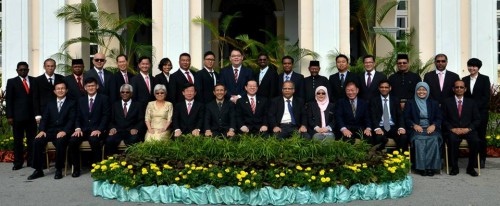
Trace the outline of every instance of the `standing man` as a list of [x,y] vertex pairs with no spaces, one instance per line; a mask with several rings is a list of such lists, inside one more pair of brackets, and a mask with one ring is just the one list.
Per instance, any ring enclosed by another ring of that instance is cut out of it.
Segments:
[[127,56],[123,54],[121,54],[116,57],[116,60],[119,71],[113,74],[113,76],[115,84],[116,91],[112,91],[117,93],[117,96],[120,96],[120,92],[118,89],[124,84],[130,84],[130,81],[135,75],[129,72],[128,71],[129,65]]
[[173,115],[172,121],[174,133],[174,137],[178,137],[183,134],[191,134],[195,136],[199,136],[203,125],[204,111],[204,106],[202,103],[195,101],[196,90],[194,84],[187,83],[184,87],[182,91],[184,97],[184,101],[179,102],[175,105]]
[[236,124],[235,119],[234,104],[225,98],[227,92],[224,85],[218,83],[214,88],[213,94],[216,98],[210,102],[206,104],[204,122],[205,136],[210,136],[212,137],[221,136],[234,137],[235,133]]
[[326,88],[330,88],[329,85],[328,79],[326,77],[319,75],[320,67],[320,63],[319,61],[311,60],[310,63],[308,69],[309,67],[310,76],[305,78],[304,81],[303,87],[304,95],[304,101],[307,102],[314,101],[315,99],[315,92],[317,87],[320,86],[325,86]]
[[404,116],[403,117],[399,99],[389,94],[391,90],[391,86],[388,80],[381,80],[378,87],[380,95],[374,97],[370,100],[371,118],[371,124],[374,129],[375,135],[373,139],[373,145],[381,144],[378,148],[378,150],[383,150],[389,138],[393,138],[397,145],[396,149],[399,150],[407,151],[409,142],[406,135]]
[[340,139],[354,143],[355,139],[359,139],[368,138],[372,136],[371,124],[369,113],[368,105],[368,101],[363,100],[365,99],[358,98],[359,89],[354,82],[348,82],[345,87],[346,93],[347,98],[342,98],[337,101],[335,114],[336,126],[337,130],[334,134]]
[[466,88],[468,88],[465,92],[464,96],[474,100],[479,111],[481,123],[477,130],[479,141],[480,167],[483,168],[485,167],[486,153],[486,133],[489,117],[489,106],[491,91],[491,86],[490,81],[488,76],[478,73],[482,65],[482,61],[476,58],[472,58],[467,61],[467,65],[470,75],[463,78]]
[[98,80],[99,88],[98,93],[106,95],[110,100],[111,103],[118,99],[118,90],[114,81],[113,74],[104,68],[106,62],[106,58],[104,54],[100,53],[96,53],[92,59],[93,67],[88,70],[84,75],[84,79],[92,77]]
[[30,180],[44,176],[43,169],[45,147],[50,140],[56,148],[56,170],[54,179],[62,179],[62,168],[64,167],[66,158],[66,151],[69,138],[74,129],[76,114],[76,101],[66,98],[67,90],[66,84],[63,80],[55,83],[55,88],[52,92],[57,96],[48,101],[46,109],[44,111],[39,127],[39,132],[34,141],[33,156],[33,163],[32,167],[36,170],[27,178]]
[[135,91],[135,95],[133,95],[133,100],[137,101],[144,104],[143,109],[145,110],[147,103],[154,100],[154,92],[153,90],[156,85],[156,79],[149,73],[151,66],[151,61],[150,57],[143,56],[139,58],[139,70],[140,70],[139,74],[133,77],[131,81],[131,85]]
[[31,167],[33,150],[32,152],[33,141],[35,137],[37,128],[37,122],[39,122],[41,118],[39,110],[39,98],[37,92],[37,82],[35,78],[28,76],[29,70],[29,65],[25,62],[19,62],[16,69],[18,76],[10,79],[7,81],[6,90],[6,115],[8,123],[13,128],[14,144],[14,162],[13,170],[18,170],[22,168],[24,163],[24,151],[23,140],[26,136],[28,153],[27,165]]
[[454,83],[454,96],[445,100],[443,106],[443,117],[444,134],[448,137],[449,163],[451,167],[450,175],[457,175],[459,172],[458,164],[459,146],[463,138],[466,139],[469,147],[469,159],[466,173],[472,176],[478,176],[478,174],[473,167],[477,164],[477,158],[479,145],[478,130],[476,130],[480,127],[481,121],[480,113],[477,106],[474,101],[474,100],[464,97],[466,90],[465,83],[461,80],[459,80]]
[[222,69],[221,71],[220,80],[221,83],[226,86],[227,92],[226,96],[235,104],[239,98],[245,97],[245,86],[248,81],[253,79],[252,69],[247,68],[242,66],[243,61],[244,57],[243,52],[239,49],[233,48],[230,53],[230,57],[231,65]]
[[180,68],[176,72],[171,75],[168,90],[168,94],[174,105],[177,103],[184,101],[183,92],[185,85],[189,83],[194,85],[196,81],[197,81],[193,71],[190,70],[191,64],[191,56],[187,53],[182,53],[179,57],[179,64]]
[[385,80],[387,79],[386,75],[381,72],[375,71],[375,57],[372,55],[367,55],[363,57],[363,60],[365,71],[359,78],[360,82],[361,82],[360,89],[360,95],[359,95],[363,100],[368,101],[374,96],[378,93],[378,85],[381,80]]
[[282,58],[283,72],[283,73],[279,75],[278,80],[278,91],[282,91],[282,86],[285,81],[292,81],[294,84],[296,88],[300,88],[296,91],[295,90],[294,96],[298,97],[303,98],[303,85],[304,77],[303,75],[293,71],[294,59],[290,56],[285,56]]
[[398,54],[397,59],[397,65],[398,71],[392,75],[388,79],[391,86],[392,86],[391,95],[399,99],[401,108],[404,108],[404,104],[405,104],[407,100],[412,99],[414,95],[416,84],[422,80],[418,74],[409,71],[409,59],[407,54]]
[[262,133],[266,136],[268,129],[268,100],[264,97],[257,96],[258,85],[255,80],[248,80],[245,86],[246,94],[239,99],[236,104],[236,114],[237,126],[241,132],[245,133],[257,134]]
[[[358,79],[359,78],[355,74],[348,71],[349,67],[349,61],[347,56],[343,54],[341,54],[336,57],[336,66],[338,70],[338,72],[330,76],[329,80],[329,84],[330,84],[332,89],[331,90],[330,102],[334,103],[338,100],[342,98],[346,98],[345,87],[347,82],[354,82],[359,89],[360,85]],[[329,88],[331,87],[326,87]]]
[[84,90],[83,83],[84,79],[83,76],[84,64],[82,59],[73,59],[72,62],[71,71],[72,69],[72,74],[67,75],[64,79],[66,83],[68,88],[68,92],[66,96],[70,99],[75,100],[73,101],[78,101],[79,98],[85,95],[86,95],[86,91]]
[[434,62],[436,67],[436,71],[431,71],[425,74],[424,78],[424,82],[425,82],[429,85],[430,93],[430,98],[438,101],[439,105],[442,105],[445,99],[449,98],[454,96],[453,89],[454,81],[459,80],[459,76],[455,73],[447,70],[446,68],[447,64],[447,56],[444,54],[437,54],[434,59]]
[[260,72],[256,74],[255,79],[258,80],[258,87],[260,88],[257,93],[258,96],[262,96],[268,98],[266,99],[271,99],[279,95],[278,88],[278,82],[279,82],[276,68],[269,66],[269,58],[267,54],[261,53],[258,57],[258,63],[260,70]]
[[38,92],[40,99],[40,112],[43,113],[48,102],[54,99],[56,96],[54,93],[54,88],[55,82],[59,82],[63,80],[64,76],[57,74],[54,73],[56,68],[56,61],[50,58],[45,60],[43,65],[45,72],[45,73],[37,77],[36,76],[36,80],[38,85]]
[[273,133],[280,139],[291,137],[294,131],[298,130],[303,138],[309,138],[309,134],[307,132],[307,115],[305,109],[304,102],[301,98],[293,96],[295,89],[293,82],[289,81],[284,81],[282,88],[282,96],[275,97],[271,102],[269,112],[269,127],[273,129]]
[[196,95],[196,99],[201,103],[205,104],[215,99],[213,92],[215,86],[219,80],[219,74],[214,71],[215,55],[212,51],[209,51],[204,54],[204,68],[196,73],[197,76],[195,84],[198,95]]

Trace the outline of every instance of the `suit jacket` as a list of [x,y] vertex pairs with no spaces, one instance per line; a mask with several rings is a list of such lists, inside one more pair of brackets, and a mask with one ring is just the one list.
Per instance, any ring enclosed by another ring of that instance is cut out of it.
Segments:
[[[401,108],[399,99],[393,96],[389,95],[389,100],[388,104],[389,104],[390,115],[394,125],[390,125],[393,126],[397,128],[405,128],[405,123],[403,114]],[[377,95],[370,100],[370,104],[369,108],[371,109],[371,127],[374,131],[377,128],[384,128],[379,124],[382,119],[383,113],[383,106],[382,102],[381,97],[380,95]]]
[[[315,91],[318,86],[325,86],[329,91],[328,90],[329,96],[331,93],[330,88],[330,84],[327,78],[323,76],[319,75],[314,77],[312,76],[306,77],[304,80],[303,88],[304,94],[304,101],[307,102],[314,101],[315,99]],[[313,78],[314,80],[314,87],[313,84]]]
[[368,102],[360,98],[357,98],[356,107],[356,114],[354,117],[352,110],[349,98],[343,98],[338,100],[335,106],[336,132],[339,132],[341,128],[345,127],[348,128],[353,128],[361,130],[368,128],[372,128],[370,119],[368,106],[369,106]]
[[107,131],[108,126],[111,113],[109,99],[108,97],[102,94],[97,94],[93,97],[95,98],[93,102],[92,111],[89,111],[89,100],[88,96],[84,96],[79,99],[78,104],[78,114],[75,125],[75,128],[80,128],[84,132],[90,132],[98,129],[102,133]]
[[388,79],[390,83],[392,89],[391,90],[390,95],[396,97],[402,101],[404,101],[415,98],[414,97],[416,84],[422,81],[421,77],[417,74],[410,71],[406,72],[402,72],[398,71],[390,76]]
[[257,95],[260,96],[266,97],[267,99],[271,99],[278,96],[280,93],[278,85],[279,79],[278,81],[278,76],[277,71],[274,67],[270,66],[269,66],[267,71],[262,78],[262,80],[259,84],[260,72],[260,70],[255,76],[255,80],[257,80],[258,84],[258,88]]
[[26,92],[23,82],[19,76],[15,76],[17,77],[12,78],[7,81],[6,90],[6,114],[7,118],[13,118],[14,121],[19,121],[34,120],[36,116],[41,114],[39,107],[39,97],[37,87],[37,82],[35,78],[30,76],[27,76],[29,83],[29,93]]
[[479,111],[483,114],[488,112],[491,93],[491,85],[489,77],[485,75],[479,74],[478,75],[472,92],[471,94],[470,83],[471,80],[470,75],[465,77],[462,79],[464,82],[467,89],[464,95],[465,97],[473,99],[478,107]]
[[[406,127],[408,131],[414,131],[412,128],[414,124],[420,125],[420,111],[415,100],[413,99],[406,103],[404,111],[404,115],[406,124]],[[426,105],[427,109],[429,125],[430,125],[434,124],[436,128],[436,132],[441,130],[442,118],[442,111],[437,102],[438,101],[436,101],[429,98],[426,101]]]
[[[290,81],[294,82],[296,90],[295,88],[295,91],[294,96],[302,98],[304,98],[304,94],[303,87],[304,77],[303,75],[292,71]],[[281,90],[282,91],[283,82],[285,81],[285,73],[283,73],[278,76],[278,94]]]
[[[308,126],[308,130],[310,134],[310,135],[314,135],[317,132],[313,129],[316,127],[322,127],[321,111],[316,101],[313,101],[308,103],[307,111],[308,121],[307,120]],[[333,103],[329,103],[325,111],[324,112],[325,120],[325,124],[328,128],[328,126],[332,129],[332,133],[335,128],[334,105]]]
[[[170,96],[169,81],[163,72],[160,73],[154,76],[155,80],[157,84],[161,84],[165,86],[167,89],[167,101],[172,102],[172,99],[171,101]],[[170,79],[170,76],[169,77]]]
[[[169,87],[168,91],[169,93],[167,97],[171,99],[173,104],[175,105],[176,103],[181,102],[185,100],[183,94],[182,96],[182,91],[185,84],[189,83],[182,69],[178,69],[177,71],[170,75]],[[195,84],[196,84],[198,80],[197,80],[196,76],[197,76],[193,70],[190,70],[190,71],[192,75],[191,77]]]
[[222,130],[226,132],[232,127],[236,132],[236,125],[234,108],[234,104],[228,100],[224,100],[221,110],[219,110],[216,99],[206,104],[205,110],[204,123],[204,129],[206,130],[217,131]]
[[430,93],[429,97],[435,100],[440,104],[442,104],[446,98],[453,97],[454,95],[453,89],[455,81],[460,79],[458,75],[455,73],[448,70],[447,70],[445,75],[442,92],[440,88],[440,87],[438,74],[434,71],[429,72],[425,74],[424,78],[424,82],[428,83],[429,85]]
[[238,131],[242,126],[247,126],[250,131],[258,131],[261,126],[268,126],[268,101],[265,97],[261,97],[257,96],[256,99],[256,104],[255,115],[251,109],[250,101],[246,94],[236,101],[236,118]]
[[244,90],[245,85],[248,81],[253,79],[253,74],[252,70],[242,66],[240,68],[238,76],[238,80],[239,81],[235,82],[234,75],[234,71],[231,65],[227,67],[223,68],[220,73],[220,82],[226,86],[227,92],[226,97],[229,98],[233,95],[241,95],[242,97],[246,95],[246,93],[245,88]]
[[[377,95],[378,93],[379,95],[378,86],[380,81],[384,80],[388,79],[387,78],[385,74],[381,72],[375,71],[375,72],[372,77],[372,80],[369,88],[367,86],[365,78],[365,73],[367,72],[363,72],[358,78],[360,85],[360,91],[358,95],[358,96],[366,101],[369,101],[372,97]],[[345,94],[345,89],[344,92]]]
[[[149,76],[150,88],[151,91],[148,90],[147,85],[144,78],[141,74],[138,74],[133,77],[131,81],[131,84],[134,89],[133,100],[141,102],[141,103],[146,104],[151,101],[155,100],[154,93],[154,88],[156,85],[156,79],[151,75],[147,75]],[[147,107],[144,104],[143,108],[144,109]]]
[[347,71],[346,75],[344,78],[344,85],[341,84],[340,76],[339,72],[332,74],[329,78],[329,83],[331,87],[326,87],[329,88],[330,99],[330,103],[331,102],[335,103],[338,100],[342,98],[347,98],[345,91],[345,84],[348,82],[355,82],[359,89],[360,85],[359,80],[357,75],[349,71]]
[[[274,98],[271,102],[270,107],[268,112],[269,116],[269,120],[268,122],[270,129],[271,129],[277,126],[279,127],[281,123],[282,118],[284,114],[285,109],[285,101],[283,96],[279,96]],[[307,115],[305,109],[304,102],[301,98],[297,97],[293,97],[292,101],[292,106],[293,114],[297,127],[303,126],[307,126]]]
[[51,85],[49,81],[44,74],[41,75],[35,78],[37,82],[38,88],[37,86],[40,103],[39,101],[40,108],[40,112],[43,113],[48,102],[56,97],[55,93],[54,95],[54,83],[63,81],[64,78],[65,77],[59,74],[54,74],[53,76],[52,83]]
[[115,79],[110,71],[103,69],[104,81],[104,86],[102,83],[98,74],[94,68],[95,67],[91,67],[88,71],[84,73],[84,79],[91,77],[95,78],[98,82],[99,86],[98,93],[106,95],[109,99],[111,103],[119,99],[119,94],[118,96],[119,87],[117,90],[116,86]]
[[[75,78],[73,74],[72,74],[65,76],[64,80],[67,84],[68,88],[68,92],[66,96],[66,97],[75,101],[78,101],[80,97],[86,95],[86,91],[84,90],[80,90],[80,89]],[[81,80],[82,84],[82,88],[83,86],[83,80],[84,82],[83,75]]]
[[57,98],[54,98],[50,101],[49,101],[42,115],[42,119],[41,119],[39,127],[39,131],[42,131],[52,133],[56,133],[61,131],[65,132],[67,136],[71,135],[74,130],[75,121],[76,117],[77,110],[76,112],[77,105],[76,101],[66,98],[62,105],[61,109],[62,110],[58,111],[58,107]]
[[214,71],[212,75],[215,75],[215,82],[214,79],[207,70],[203,68],[203,69],[197,72],[196,74],[196,78],[195,85],[197,93],[195,99],[196,97],[196,100],[204,104],[208,103],[215,99],[215,97],[213,93],[214,86],[219,80],[219,75],[218,73]]
[[454,96],[445,100],[443,106],[442,104],[443,110],[443,130],[448,134],[452,128],[469,128],[475,130],[480,126],[481,122],[480,118],[479,111],[474,101],[474,100],[467,98],[463,97],[462,110],[461,115],[459,118],[457,104]]
[[185,101],[177,103],[174,108],[173,116],[172,121],[174,131],[180,129],[183,134],[189,134],[195,129],[200,129],[200,132],[203,131],[204,106],[204,105],[194,100],[189,115],[187,112],[187,106]]
[[115,128],[118,132],[125,131],[129,131],[133,129],[137,129],[140,135],[145,129],[145,113],[143,108],[143,103],[134,101],[129,101],[127,115],[125,118],[124,113],[122,100],[118,100],[120,101],[115,102],[112,107],[112,111],[110,119],[109,129]]
[[[119,92],[120,94],[120,88],[124,83],[125,85],[125,80],[121,72],[122,71],[118,71],[113,74],[113,76],[116,90],[114,91],[117,92],[117,96],[120,97]],[[129,72],[127,72],[128,83],[130,84],[131,80],[135,75]],[[117,101],[122,99],[120,98],[119,98],[115,100]]]

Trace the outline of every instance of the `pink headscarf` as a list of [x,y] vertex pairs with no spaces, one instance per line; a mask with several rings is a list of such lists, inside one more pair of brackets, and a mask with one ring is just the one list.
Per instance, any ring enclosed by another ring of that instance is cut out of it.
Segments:
[[[325,115],[324,113],[327,108],[329,104],[329,99],[328,92],[327,88],[323,86],[320,86],[316,88],[315,93],[315,98],[319,108],[320,108],[321,120],[321,126],[322,128],[326,127]],[[325,92],[325,98],[323,101],[319,101],[316,93],[321,90],[324,92]]]

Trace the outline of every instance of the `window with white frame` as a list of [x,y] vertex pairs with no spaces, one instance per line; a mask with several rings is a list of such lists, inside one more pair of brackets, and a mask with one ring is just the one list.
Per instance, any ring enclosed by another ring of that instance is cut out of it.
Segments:
[[[95,43],[90,43],[89,45],[90,61],[91,63],[94,57],[94,54],[98,52],[99,50],[99,46]],[[92,31],[92,29],[89,33],[91,39],[93,39],[93,36],[96,36],[95,31]],[[97,0],[92,0],[92,1],[95,5],[97,10],[99,10]],[[97,16],[98,15],[96,11],[93,15]]]
[[407,31],[408,33],[408,0],[399,0],[398,3],[396,11],[396,28],[397,26],[398,30],[396,33],[396,42],[398,43],[402,41],[404,38]]

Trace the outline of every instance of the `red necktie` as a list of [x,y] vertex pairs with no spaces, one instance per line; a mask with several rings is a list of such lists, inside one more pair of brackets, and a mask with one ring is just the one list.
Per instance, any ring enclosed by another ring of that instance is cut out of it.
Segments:
[[238,69],[234,69],[234,77],[236,83],[238,79]]
[[128,78],[127,74],[122,75],[124,76],[124,80],[127,85],[128,83]]
[[255,114],[256,105],[253,96],[251,99],[251,109],[253,114]]
[[146,76],[145,79],[146,85],[149,92],[150,94],[151,92],[150,84],[149,80],[149,76]]
[[77,79],[77,83],[80,91],[83,92],[84,92],[84,90],[81,80],[81,76],[78,76]]
[[124,114],[124,117],[128,116],[127,115],[127,102],[124,102],[123,110]]
[[189,116],[190,112],[192,105],[191,103],[188,103],[187,112]]
[[461,117],[462,107],[462,101],[460,100],[458,100],[458,113],[459,117]]
[[193,81],[190,74],[188,74],[190,73],[186,71],[185,73],[187,77],[189,83],[192,84],[193,84]]
[[23,80],[23,84],[27,94],[31,93],[29,91],[29,87],[27,83],[26,78],[22,78]]

